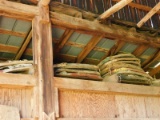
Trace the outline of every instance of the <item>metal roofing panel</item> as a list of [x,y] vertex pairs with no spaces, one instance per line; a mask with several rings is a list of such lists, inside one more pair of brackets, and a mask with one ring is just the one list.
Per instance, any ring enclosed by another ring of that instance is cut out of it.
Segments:
[[0,28],[7,29],[8,30],[12,30],[13,27],[16,21],[16,19],[6,17],[2,17],[1,15],[0,20]]
[[68,52],[71,46],[66,45],[61,49],[60,53],[65,54],[67,53],[67,50]]
[[0,34],[0,43],[2,44],[6,44],[7,40],[9,39],[10,35],[2,34]]
[[74,32],[71,36],[68,41],[70,41],[75,42],[78,38],[80,35],[80,33],[76,32]]
[[136,49],[138,45],[127,43],[121,48],[123,49],[119,50],[122,52],[131,53]]
[[149,49],[145,50],[143,54],[142,55],[142,56],[145,55],[149,56],[153,54],[158,50],[154,48],[147,48]]
[[99,47],[103,48],[108,49],[112,48],[115,43],[115,41],[113,40],[108,39],[104,38],[101,40],[100,41],[96,46]]
[[26,33],[27,32],[28,33],[32,26],[32,23],[27,21],[18,20],[15,22],[15,26],[13,27],[13,31],[21,32],[25,32]]
[[16,54],[10,53],[4,53],[4,51],[1,55],[2,58],[13,59],[14,58]]
[[61,37],[65,31],[64,29],[57,28],[53,27],[52,30],[52,37],[56,39],[62,38]]
[[87,58],[88,58],[101,59],[105,54],[105,52],[102,52],[93,50],[88,54]]
[[6,44],[8,45],[17,46],[21,46],[24,40],[24,38],[15,36],[10,36],[9,39],[8,39]]

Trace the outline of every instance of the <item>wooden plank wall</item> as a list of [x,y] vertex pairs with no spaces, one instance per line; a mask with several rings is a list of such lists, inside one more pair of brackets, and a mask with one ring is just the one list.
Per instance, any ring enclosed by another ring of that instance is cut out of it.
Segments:
[[31,88],[21,88],[23,89],[19,88],[14,89],[12,88],[0,88],[0,103],[1,105],[5,105],[17,107],[20,111],[21,118],[31,118],[32,107],[32,103],[31,99],[33,94],[32,90],[33,91]]
[[160,106],[160,97],[150,96],[142,96],[132,95],[109,93],[98,93],[81,91],[65,90],[60,90],[59,93],[59,110],[60,118],[160,118]]

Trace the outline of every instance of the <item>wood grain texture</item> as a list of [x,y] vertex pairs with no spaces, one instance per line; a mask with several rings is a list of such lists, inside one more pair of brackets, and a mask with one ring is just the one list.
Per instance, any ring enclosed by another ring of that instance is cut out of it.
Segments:
[[31,114],[32,106],[31,102],[32,94],[32,89],[15,89],[9,88],[11,89],[4,88],[0,88],[0,104],[2,105],[6,105],[16,107],[18,108],[20,112],[20,116],[23,118],[31,118]]
[[122,119],[120,118],[59,118],[55,120],[159,120],[159,118],[125,118],[127,119],[123,118]]

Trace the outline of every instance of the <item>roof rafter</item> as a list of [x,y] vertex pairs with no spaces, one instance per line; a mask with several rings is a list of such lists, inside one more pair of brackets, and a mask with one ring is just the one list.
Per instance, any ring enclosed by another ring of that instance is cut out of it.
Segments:
[[159,71],[160,73],[160,65],[156,67],[149,71],[149,74],[152,76],[156,75]]
[[0,52],[4,52],[17,53],[17,52],[19,48],[20,47],[12,46],[8,45],[0,44]]
[[102,14],[101,14],[99,18],[100,20],[108,18],[108,17],[121,9],[134,0],[122,0],[110,8]]
[[158,4],[154,6],[154,8],[149,11],[137,24],[137,25],[139,28],[149,19],[157,12],[160,10],[160,1]]
[[20,37],[26,37],[26,33],[19,32],[7,30],[0,28],[0,34],[6,34],[15,36]]
[[137,57],[138,57],[149,47],[145,45],[140,45],[133,51],[135,52],[131,53]]

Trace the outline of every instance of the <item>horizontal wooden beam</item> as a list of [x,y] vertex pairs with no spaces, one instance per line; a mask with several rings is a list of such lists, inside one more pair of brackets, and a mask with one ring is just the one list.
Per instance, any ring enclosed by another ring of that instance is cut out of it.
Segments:
[[0,34],[6,34],[19,37],[26,37],[27,33],[18,32],[14,31],[7,30],[0,28]]
[[[147,86],[136,85],[126,84],[119,83],[107,82],[101,82],[93,81],[78,79],[65,78],[57,77],[52,78],[54,79],[55,83],[55,87],[59,88],[60,89],[69,89],[76,90],[89,91],[106,92],[116,93],[123,94],[132,94],[137,95],[154,96],[160,96],[160,91],[159,87]],[[115,81],[117,80],[112,80]]]
[[[140,10],[142,10],[148,12],[153,8],[148,6],[147,6],[135,3],[132,2],[128,4],[130,7],[136,8]],[[111,0],[117,2],[122,1],[120,0]],[[159,14],[160,16],[160,10],[155,14]]]
[[139,28],[149,19],[157,12],[160,10],[160,1],[156,6],[147,13],[137,24],[137,25]]
[[58,118],[55,120],[159,120],[159,118]]
[[155,47],[160,48],[160,37],[150,37],[149,35],[141,34],[143,33],[138,33],[135,31],[128,30],[123,28],[123,27],[116,25],[109,26],[101,24],[98,22],[94,21],[94,22],[78,18],[72,17],[67,15],[61,14],[54,12],[50,12],[51,14],[50,13],[52,24],[61,26],[72,29],[77,30],[89,31],[94,33],[97,34],[105,34],[105,37],[120,40],[118,39],[131,43],[140,44],[144,44],[146,45]]
[[33,16],[39,15],[38,7],[34,6],[32,6],[24,4],[13,2],[5,0],[1,0],[3,1],[0,1],[0,15],[8,17],[16,18],[17,19],[22,19],[31,20],[35,17]]
[[102,14],[101,14],[99,18],[100,20],[103,19],[109,18],[108,17],[121,9],[134,0],[122,0],[120,1],[116,4],[110,8]]
[[19,120],[38,120],[38,118],[22,118]]
[[7,87],[11,88],[10,87],[14,88],[12,87],[16,88],[19,87],[17,88],[30,87],[34,87],[36,84],[36,80],[34,76],[30,75],[18,74],[4,73],[0,73],[0,87],[5,87],[9,88]]
[[155,74],[160,73],[160,65],[156,67],[149,71],[149,74],[152,76],[157,75]]
[[0,44],[0,52],[6,52],[13,53],[17,53],[17,52],[19,48],[20,47],[12,46],[8,45]]

